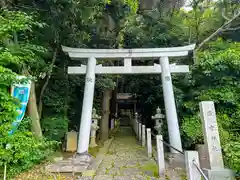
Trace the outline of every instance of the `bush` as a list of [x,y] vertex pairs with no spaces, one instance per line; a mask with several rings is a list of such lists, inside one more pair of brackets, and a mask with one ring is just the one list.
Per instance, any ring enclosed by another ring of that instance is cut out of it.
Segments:
[[240,142],[238,141],[232,141],[228,142],[229,143],[223,145],[223,151],[225,159],[225,165],[227,165],[227,167],[230,167],[234,169],[239,173],[240,171]]
[[183,122],[181,126],[182,131],[186,134],[189,142],[190,140],[191,144],[202,144],[203,142],[202,126],[201,123],[200,118],[197,116],[186,116],[185,118],[184,116]]
[[[54,151],[57,146],[57,142],[55,141],[51,141],[44,139],[39,139],[35,138],[31,132],[29,131],[30,127],[29,123],[28,118],[24,118],[17,131],[12,135],[8,137],[7,133],[2,133],[3,136],[0,137],[0,167],[3,168],[5,163],[7,163],[8,170],[7,173],[8,176],[11,177],[21,172],[30,168],[39,163],[45,159]],[[9,149],[5,149],[7,144],[11,145]],[[4,125],[0,126],[4,128]]]
[[68,119],[66,117],[58,116],[54,116],[52,117],[48,117],[41,120],[41,123],[44,136],[48,139],[58,141],[62,141],[64,137],[64,136],[68,130]]

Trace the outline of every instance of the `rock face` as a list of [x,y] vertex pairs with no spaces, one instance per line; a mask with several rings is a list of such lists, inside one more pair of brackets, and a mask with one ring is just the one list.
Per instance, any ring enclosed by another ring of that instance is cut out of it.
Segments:
[[158,7],[163,5],[164,8],[179,8],[183,6],[185,2],[184,0],[162,0],[164,1],[160,0],[142,0],[138,1],[140,2],[140,10],[150,10]]

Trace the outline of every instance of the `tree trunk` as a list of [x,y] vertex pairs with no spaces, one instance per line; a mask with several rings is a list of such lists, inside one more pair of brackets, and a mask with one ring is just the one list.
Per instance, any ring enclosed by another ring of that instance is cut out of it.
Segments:
[[109,122],[110,106],[110,102],[112,91],[113,90],[108,89],[106,90],[104,90],[102,100],[102,118],[100,124],[100,139],[103,140],[107,140],[109,135]]
[[49,72],[47,72],[47,77],[45,82],[41,90],[40,94],[38,108],[39,118],[40,120],[42,116],[43,100],[44,93],[47,87],[52,74],[53,68],[56,60],[57,54],[57,49],[58,51],[57,46],[54,50],[52,59]]
[[117,87],[116,86],[115,90],[112,91],[112,96],[111,100],[110,105],[111,108],[110,108],[112,116],[115,116],[117,112],[116,111],[116,107],[117,101],[116,100],[117,96],[116,98],[117,94],[117,89],[116,91]]
[[32,81],[31,86],[30,95],[28,105],[28,113],[31,119],[31,129],[34,135],[35,136],[39,138],[42,138],[42,132],[40,122],[38,110],[37,105],[36,95],[35,90],[35,82]]

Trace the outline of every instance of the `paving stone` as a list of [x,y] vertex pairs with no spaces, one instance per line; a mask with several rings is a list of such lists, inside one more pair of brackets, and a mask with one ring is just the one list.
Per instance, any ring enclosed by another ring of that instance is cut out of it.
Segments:
[[134,176],[134,179],[137,180],[148,180],[149,178],[145,176],[141,175],[138,175]]
[[115,161],[113,164],[114,167],[121,167],[126,165],[126,162],[124,161]]
[[106,169],[99,169],[98,171],[97,169],[96,175],[102,175],[106,174]]
[[[156,163],[154,159],[147,157],[146,149],[142,147],[136,141],[135,137],[133,137],[130,129],[125,128],[117,135],[112,143],[108,153],[106,153],[104,158],[97,171],[94,180],[112,180],[110,179],[119,180],[134,180],[132,179],[141,180],[153,180],[160,179],[153,176],[153,172],[150,170],[146,171],[138,167],[144,166],[146,164],[152,164]],[[168,179],[175,180],[176,177]]]
[[98,175],[94,177],[94,180],[112,180],[115,178],[113,176],[109,175]]
[[135,177],[129,176],[116,176],[115,175],[114,180],[135,180]]
[[139,165],[138,164],[138,161],[134,160],[130,161],[127,161],[125,164],[125,166],[129,167],[130,165],[130,167],[135,166]]
[[96,171],[94,170],[88,170],[84,172],[83,171],[82,176],[87,177],[93,177],[96,173]]
[[120,169],[118,168],[110,168],[107,172],[108,175],[114,175],[112,176],[119,175],[120,175]]
[[92,177],[78,177],[77,180],[92,180],[94,178]]

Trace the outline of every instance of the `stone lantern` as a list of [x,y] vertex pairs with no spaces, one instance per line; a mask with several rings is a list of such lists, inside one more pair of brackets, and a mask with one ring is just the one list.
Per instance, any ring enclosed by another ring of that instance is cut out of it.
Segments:
[[161,134],[162,133],[162,129],[163,119],[165,117],[162,113],[161,115],[161,109],[158,107],[156,110],[156,114],[155,115],[151,117],[154,121],[155,119],[155,124],[154,128],[156,129],[158,134]]
[[97,109],[93,108],[92,115],[92,119],[91,132],[90,141],[90,145],[88,146],[92,147],[96,147],[97,146],[96,141],[96,132],[99,128],[98,124],[98,120],[102,119],[100,118],[102,117],[96,114],[96,110]]

